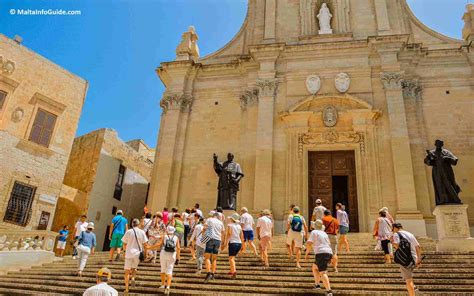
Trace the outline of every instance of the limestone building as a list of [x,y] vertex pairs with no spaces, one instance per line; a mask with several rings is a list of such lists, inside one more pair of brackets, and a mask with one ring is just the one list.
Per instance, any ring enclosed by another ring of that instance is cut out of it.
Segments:
[[[205,57],[199,57],[196,31],[192,28],[184,34],[175,61],[162,63],[156,70],[166,89],[161,100],[162,116],[157,148],[160,153],[156,158],[151,185],[151,208],[158,209],[165,205],[184,207],[198,202],[207,210],[216,206],[217,178],[212,167],[212,154],[217,152],[222,160],[228,152],[233,152],[245,173],[238,196],[238,207],[245,206],[256,211],[267,208],[272,210],[280,232],[289,203],[299,204],[308,217],[316,198],[321,198],[326,206],[333,209],[336,202],[347,204],[352,231],[371,231],[372,222],[382,206],[386,206],[405,227],[419,235],[437,235],[432,212],[435,206],[430,169],[422,163],[428,149],[432,149],[436,138],[443,139],[446,145],[460,160],[455,170],[464,203],[474,204],[474,121],[473,62],[474,16],[472,4],[467,7],[463,41],[447,37],[428,28],[416,18],[404,0],[249,0],[246,19],[237,35],[221,49]],[[474,221],[474,209],[470,209],[471,226]]]
[[80,215],[84,214],[88,215],[88,221],[94,222],[98,250],[108,250],[108,225],[118,209],[123,209],[125,218],[141,218],[147,198],[152,167],[152,162],[149,157],[153,150],[148,147],[142,140],[135,140],[125,143],[118,137],[117,132],[111,129],[100,129],[76,138],[73,145],[64,180],[64,184],[58,204],[53,225],[53,230],[58,230],[64,225],[74,225]]
[[86,95],[88,84],[85,80],[67,71],[22,45],[19,36],[14,40],[0,34],[0,228],[33,230],[38,229],[50,229],[70,152]]

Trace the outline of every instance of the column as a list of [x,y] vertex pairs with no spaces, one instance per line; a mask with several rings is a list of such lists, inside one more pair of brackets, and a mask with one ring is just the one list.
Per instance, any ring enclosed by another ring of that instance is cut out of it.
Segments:
[[405,224],[405,228],[413,232],[418,235],[426,235],[426,227],[422,215],[417,207],[416,193],[414,179],[413,166],[410,147],[405,107],[403,97],[402,84],[404,77],[404,72],[386,72],[381,74],[381,78],[385,91],[387,103],[390,126],[391,145],[395,179],[398,208],[396,219]]
[[275,78],[271,79],[261,79],[257,81],[257,86],[259,90],[257,122],[256,149],[255,179],[254,200],[254,209],[260,210],[266,208],[271,208],[272,182],[272,172],[273,132],[274,102],[278,83]]

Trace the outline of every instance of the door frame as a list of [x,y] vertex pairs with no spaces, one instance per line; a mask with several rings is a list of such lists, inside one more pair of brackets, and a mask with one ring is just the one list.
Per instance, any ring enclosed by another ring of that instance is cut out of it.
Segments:
[[[356,169],[355,171],[356,175],[358,211],[359,228],[359,232],[365,232],[369,231],[368,226],[368,221],[370,213],[366,193],[366,187],[363,181],[367,179],[364,174],[362,168],[362,156],[359,144],[351,143],[334,143],[330,144],[319,144],[315,147],[311,146],[303,146],[303,163],[302,167],[303,185],[303,199],[302,204],[307,205],[309,201],[308,182],[309,175],[308,164],[309,152],[317,152],[322,151],[326,152],[337,151],[354,151]],[[306,217],[312,209],[304,209],[303,212]]]

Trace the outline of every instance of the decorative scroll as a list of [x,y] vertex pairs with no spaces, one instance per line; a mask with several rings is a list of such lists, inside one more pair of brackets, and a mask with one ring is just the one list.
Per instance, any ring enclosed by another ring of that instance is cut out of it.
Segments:
[[303,147],[306,145],[314,146],[320,144],[336,144],[334,143],[343,144],[358,143],[360,146],[361,153],[365,155],[365,135],[361,132],[338,132],[334,129],[330,129],[322,133],[305,133],[299,135],[298,144],[298,149],[300,157],[303,155]]
[[245,90],[244,94],[241,95],[240,100],[241,109],[246,111],[247,107],[254,105],[258,102],[258,93],[259,95],[258,89],[248,89],[246,90]]
[[160,106],[163,110],[163,113],[165,113],[169,110],[179,110],[182,112],[189,112],[190,110],[193,99],[192,96],[187,95],[171,94],[172,95],[168,95],[164,96],[160,102]]
[[404,72],[388,72],[384,73],[381,73],[381,80],[385,89],[388,90],[397,90],[402,88],[402,84],[404,77]]
[[421,84],[418,79],[415,79],[411,80],[405,80],[402,82],[403,94],[404,98],[406,99],[411,98],[417,100],[421,99],[422,88]]

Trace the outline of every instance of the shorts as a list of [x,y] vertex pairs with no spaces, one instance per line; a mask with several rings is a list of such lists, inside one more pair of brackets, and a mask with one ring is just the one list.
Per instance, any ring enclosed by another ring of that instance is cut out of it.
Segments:
[[400,266],[400,270],[402,277],[405,281],[408,280],[412,280],[413,278],[413,276],[414,266],[404,267],[406,266]]
[[270,244],[271,238],[270,236],[268,236],[260,238],[260,242],[259,242],[261,250],[264,251],[266,251],[268,248]]
[[160,253],[160,261],[161,273],[168,275],[172,275],[174,267],[176,260],[176,252],[167,252],[163,250]]
[[339,227],[339,231],[340,235],[346,235],[349,231],[349,227],[347,226],[340,225]]
[[66,241],[58,241],[57,244],[56,248],[59,249],[64,250],[66,246]]
[[123,245],[122,239],[124,235],[125,234],[121,234],[115,233],[113,235],[112,233],[112,238],[110,242],[110,248],[121,248]]
[[135,256],[137,257],[127,258],[125,258],[124,270],[137,269],[140,262],[139,256]]
[[216,256],[219,252],[219,250],[221,243],[221,241],[214,239],[210,239],[206,244],[205,253],[216,254]]
[[381,243],[382,250],[383,250],[385,255],[391,254],[390,253],[390,247],[389,249],[390,240],[386,239],[388,240],[382,240]]
[[237,255],[240,251],[242,247],[242,244],[240,243],[229,243],[228,247],[229,257],[233,257]]
[[294,240],[295,243],[295,247],[298,248],[302,248],[303,244],[303,233],[301,232],[296,232],[290,229],[287,235],[287,236],[286,244],[290,246]]
[[319,272],[323,272],[327,271],[327,269],[328,265],[332,258],[332,254],[326,253],[322,253],[320,254],[316,254],[315,257],[315,263],[318,268]]
[[337,235],[328,234],[329,239],[331,244],[331,248],[334,255],[337,255],[338,243]]
[[254,234],[253,230],[244,230],[243,233],[244,237],[244,241],[253,241],[254,239]]

